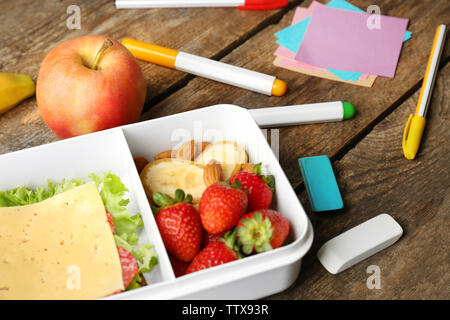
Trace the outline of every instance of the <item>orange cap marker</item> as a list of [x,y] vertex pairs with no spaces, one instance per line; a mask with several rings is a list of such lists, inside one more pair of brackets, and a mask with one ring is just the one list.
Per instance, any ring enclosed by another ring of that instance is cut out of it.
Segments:
[[148,43],[128,38],[125,38],[122,43],[137,59],[149,62],[170,68],[175,69],[239,87],[271,96],[283,96],[286,92],[287,88],[287,84],[283,81],[272,76],[227,64],[217,61]]

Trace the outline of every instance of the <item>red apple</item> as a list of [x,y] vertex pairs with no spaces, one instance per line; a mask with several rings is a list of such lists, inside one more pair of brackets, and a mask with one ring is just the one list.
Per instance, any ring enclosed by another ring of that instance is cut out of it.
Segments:
[[121,44],[117,41],[107,37],[98,35],[93,35],[73,39],[59,45],[51,50],[45,58],[41,66],[37,82],[36,95],[38,107],[45,122],[60,138],[68,138],[131,123],[138,121],[144,105],[146,94],[146,83],[145,78],[140,67],[130,52]]

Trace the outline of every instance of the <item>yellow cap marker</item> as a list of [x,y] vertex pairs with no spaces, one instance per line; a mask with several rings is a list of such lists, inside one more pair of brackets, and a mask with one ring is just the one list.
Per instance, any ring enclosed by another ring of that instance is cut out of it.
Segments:
[[283,81],[272,76],[231,65],[179,51],[140,41],[128,38],[126,38],[121,42],[137,59],[149,62],[170,68],[186,72],[210,79],[239,87],[271,96],[283,96],[286,92],[287,88],[287,84]]
[[445,41],[446,27],[445,25],[440,25],[437,29],[428,63],[419,98],[416,110],[414,115],[411,114],[406,125],[403,136],[402,146],[405,157],[410,160],[414,159],[418,151],[425,126],[426,122],[425,118],[430,100],[432,91],[437,73],[439,62],[443,49]]

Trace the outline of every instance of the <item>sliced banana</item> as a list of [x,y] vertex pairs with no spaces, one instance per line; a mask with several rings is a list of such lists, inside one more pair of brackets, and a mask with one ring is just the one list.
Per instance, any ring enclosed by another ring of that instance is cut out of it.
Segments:
[[229,179],[232,175],[240,170],[242,165],[243,164],[248,162],[248,156],[244,149],[240,147],[238,143],[231,141],[221,141],[213,143],[207,146],[204,151],[195,158],[195,162],[201,164],[205,166],[212,160],[216,160],[221,164],[222,168],[222,178],[225,180]]
[[147,164],[140,175],[141,180],[147,195],[151,199],[154,192],[161,192],[169,195],[173,197],[176,189],[181,189],[187,194],[191,194],[193,198],[193,203],[198,203],[203,192],[206,188],[203,178],[204,172],[204,165],[193,163],[194,162],[178,159],[160,159]]

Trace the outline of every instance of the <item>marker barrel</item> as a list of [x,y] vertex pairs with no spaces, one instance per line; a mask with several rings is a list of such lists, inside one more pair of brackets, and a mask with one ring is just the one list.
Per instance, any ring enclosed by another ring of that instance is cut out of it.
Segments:
[[203,77],[253,91],[268,95],[272,95],[272,90],[276,77],[260,73],[220,62],[202,57],[183,52],[179,52],[176,58],[175,65],[176,69],[197,75]]
[[418,116],[425,117],[427,112],[431,97],[431,92],[432,92],[436,77],[440,59],[443,51],[447,29],[445,25],[440,25],[437,30],[434,40],[425,75],[423,82],[415,115]]
[[198,7],[236,7],[241,10],[270,10],[282,8],[288,5],[288,0],[116,0],[115,3],[116,7],[120,9],[133,8],[175,8]]
[[116,7],[119,8],[171,8],[194,7],[237,7],[245,4],[245,0],[146,0],[116,0]]
[[425,118],[427,113],[435,80],[436,78],[440,60],[445,42],[447,29],[446,25],[440,25],[436,31],[430,56],[428,62],[427,67],[415,113],[409,117],[403,133],[402,147],[405,158],[412,160],[414,159],[419,149],[426,122]]
[[122,44],[132,53],[135,58],[167,67],[194,74],[203,77],[221,82],[246,89],[271,96],[281,96],[285,94],[288,85],[283,81],[272,76],[242,68],[206,58],[171,49],[129,38],[122,39]]
[[250,113],[260,127],[278,127],[303,124],[342,121],[344,118],[344,105],[340,100],[335,102],[331,102],[310,104],[289,106],[254,109],[249,110]]

